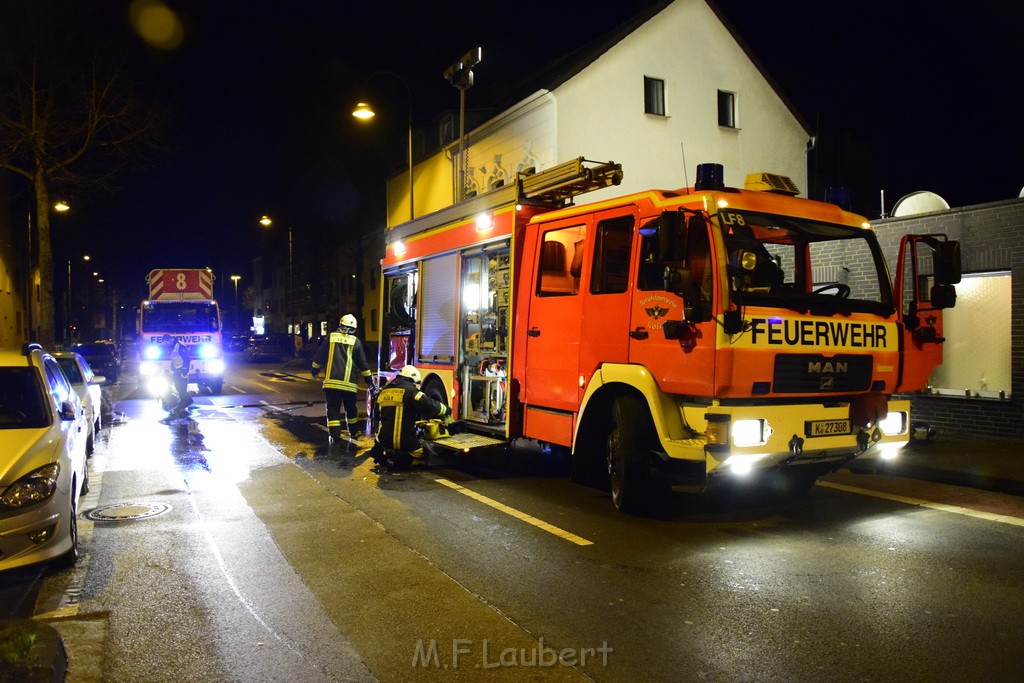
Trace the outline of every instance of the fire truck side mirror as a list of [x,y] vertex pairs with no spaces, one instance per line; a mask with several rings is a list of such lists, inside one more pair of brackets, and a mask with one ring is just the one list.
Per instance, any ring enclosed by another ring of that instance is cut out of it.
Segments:
[[[933,271],[937,285],[955,285],[961,281],[962,273],[962,268],[960,246],[958,241],[940,241],[933,245]],[[933,292],[932,300],[934,304],[935,297]]]
[[954,308],[956,301],[956,291],[954,285],[936,284],[932,286],[930,293],[930,303],[933,308],[939,309]]
[[683,222],[684,216],[681,212],[673,211],[666,211],[661,214],[658,224],[658,234],[659,256],[662,263],[676,263],[681,260],[681,256],[685,251],[686,243]]
[[744,330],[744,322],[742,316],[741,311],[737,310],[731,310],[725,312],[723,316],[723,328],[726,333],[730,335],[738,334]]
[[709,322],[712,318],[710,308],[706,303],[699,302],[687,303],[683,308],[684,318],[686,322],[693,323]]

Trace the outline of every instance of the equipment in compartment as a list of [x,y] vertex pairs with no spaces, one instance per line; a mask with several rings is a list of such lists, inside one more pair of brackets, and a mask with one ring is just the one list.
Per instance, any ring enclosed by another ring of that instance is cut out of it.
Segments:
[[464,392],[461,417],[469,421],[491,425],[504,425],[507,405],[506,372],[509,343],[509,314],[511,275],[507,243],[498,248],[465,254],[462,259],[462,360]]

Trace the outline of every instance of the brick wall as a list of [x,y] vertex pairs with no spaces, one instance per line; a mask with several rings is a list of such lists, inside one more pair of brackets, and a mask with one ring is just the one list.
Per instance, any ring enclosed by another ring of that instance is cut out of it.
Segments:
[[[1011,396],[1006,400],[930,395],[910,395],[913,419],[927,421],[942,431],[967,436],[993,437],[1007,440],[1024,441],[1024,304],[1024,199],[1010,200],[906,217],[877,220],[872,223],[891,269],[895,269],[901,235],[909,233],[945,233],[951,240],[960,240],[964,273],[1007,270],[1011,272]],[[984,344],[984,330],[978,330],[978,344]]]

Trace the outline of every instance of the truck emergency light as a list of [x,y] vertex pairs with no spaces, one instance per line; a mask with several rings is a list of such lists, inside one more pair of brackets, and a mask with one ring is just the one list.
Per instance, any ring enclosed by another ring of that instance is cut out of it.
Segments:
[[710,163],[698,164],[697,171],[697,177],[694,189],[700,191],[720,190],[724,189],[724,172],[722,164]]

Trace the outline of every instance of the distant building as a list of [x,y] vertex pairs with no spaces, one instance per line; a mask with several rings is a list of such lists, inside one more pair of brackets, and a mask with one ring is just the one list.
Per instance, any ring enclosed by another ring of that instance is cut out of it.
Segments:
[[1020,241],[1024,230],[1024,198],[878,220],[872,222],[890,264],[895,264],[901,234],[943,233],[961,243],[964,278],[957,288],[957,307],[943,312],[944,330],[943,363],[932,373],[928,394],[911,396],[913,419],[925,421],[941,430],[965,435],[1016,440],[1024,440],[1024,244]]

